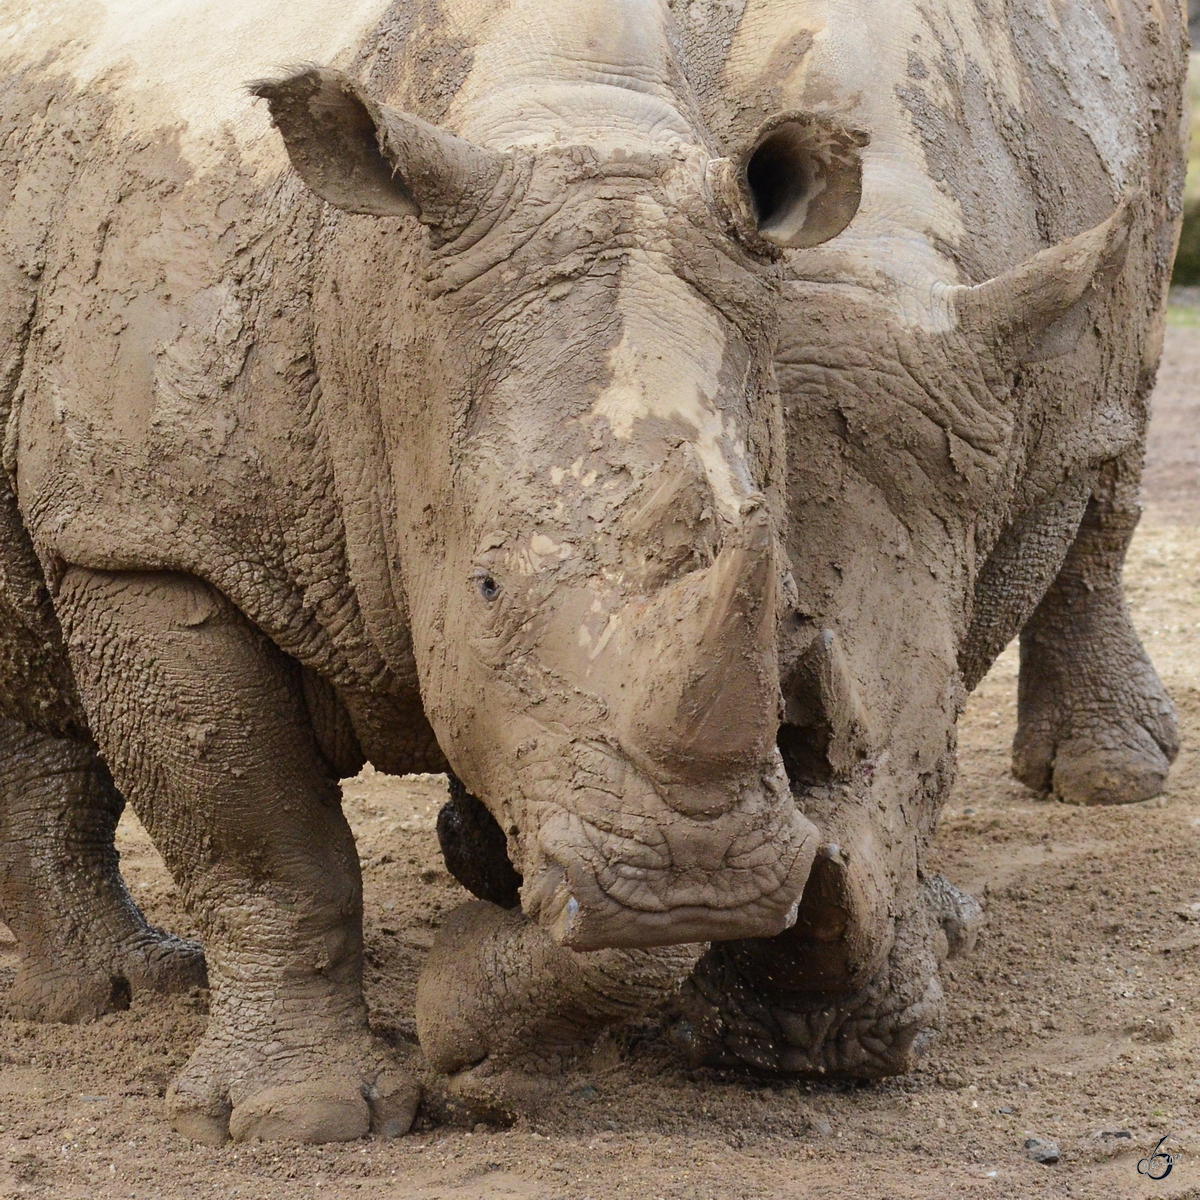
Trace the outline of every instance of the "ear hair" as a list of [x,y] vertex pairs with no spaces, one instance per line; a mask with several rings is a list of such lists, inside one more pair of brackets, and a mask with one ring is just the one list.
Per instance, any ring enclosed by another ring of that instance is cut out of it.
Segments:
[[327,201],[348,211],[379,216],[417,215],[419,207],[392,164],[381,152],[375,118],[356,85],[340,73],[309,64],[295,68],[283,78],[256,80],[247,85],[251,95],[267,100],[273,123],[283,137],[293,166],[310,189]]
[[309,64],[280,79],[256,81],[248,86],[252,94],[267,100],[274,124],[283,137],[293,166],[311,189],[328,202],[347,211],[378,216],[414,215],[428,225],[461,224],[464,213],[471,213],[493,189],[503,169],[506,156],[464,140],[410,114],[376,102],[341,72]]

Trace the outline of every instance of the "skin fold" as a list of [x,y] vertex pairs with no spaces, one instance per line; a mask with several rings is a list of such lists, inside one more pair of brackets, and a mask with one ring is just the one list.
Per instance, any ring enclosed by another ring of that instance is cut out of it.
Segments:
[[[970,949],[983,917],[974,901],[922,866],[954,772],[955,721],[967,694],[1009,640],[1022,637],[1017,776],[1076,804],[1131,802],[1158,792],[1177,749],[1173,713],[1120,597],[1179,207],[1182,16],[1172,5],[891,4],[597,0],[214,4],[184,47],[172,5],[17,3],[0,96],[7,189],[0,197],[0,412],[6,431],[0,513],[0,852],[6,872],[0,903],[26,954],[17,1000],[33,1015],[83,1019],[145,987],[186,987],[204,977],[198,950],[145,928],[119,882],[110,836],[125,797],[148,828],[202,931],[213,998],[209,1030],[167,1097],[176,1128],[195,1138],[331,1140],[405,1132],[418,1104],[414,1071],[369,1034],[361,988],[361,877],[336,783],[368,760],[386,772],[453,771],[453,802],[440,827],[450,868],[480,897],[449,918],[419,985],[422,1048],[456,1104],[490,1117],[533,1105],[603,1028],[667,1004],[677,1042],[697,1062],[773,1074],[873,1077],[908,1070],[940,1031],[940,960]],[[55,978],[73,980],[62,1012],[42,1000]]]

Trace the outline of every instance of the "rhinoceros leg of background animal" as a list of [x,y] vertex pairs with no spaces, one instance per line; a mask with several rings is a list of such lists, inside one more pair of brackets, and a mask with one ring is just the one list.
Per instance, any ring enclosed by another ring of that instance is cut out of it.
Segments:
[[553,1091],[554,1083],[604,1029],[644,1014],[672,995],[686,978],[707,946],[700,944],[645,949],[574,952],[557,944],[543,927],[517,913],[480,900],[461,906],[445,922],[419,981],[416,1014],[422,1049],[431,1066],[452,1076],[449,1086],[451,1100],[477,1116],[504,1118],[538,1107]]
[[21,522],[6,473],[0,472],[0,693],[4,707],[0,714],[0,915],[18,939],[21,967],[8,999],[9,1012],[29,1020],[84,1021],[127,1004],[137,990],[182,991],[206,980],[201,947],[149,927],[133,902],[120,875],[113,835],[125,802],[92,744],[42,573]]
[[336,769],[323,755],[304,699],[300,670],[215,591],[192,577],[157,573],[113,574],[71,568],[62,581],[57,605],[70,645],[88,648],[72,657],[91,726],[121,788],[136,807],[192,910],[202,917],[213,993],[209,1029],[167,1098],[178,1130],[210,1144],[255,1137],[327,1142],[361,1137],[371,1128],[391,1135],[407,1131],[418,1094],[382,1044],[370,1035],[361,987],[361,877],[352,835],[341,811]]
[[[462,905],[446,919],[420,977],[415,1014],[423,1053],[433,1067],[450,1076],[441,1105],[452,1118],[458,1108],[475,1117],[504,1120],[551,1102],[563,1076],[604,1029],[641,1016],[669,999],[685,981],[706,948],[706,943],[634,950],[606,950],[578,953],[557,944],[544,928],[519,913],[521,877],[508,860],[504,834],[486,807],[451,774],[450,799],[438,816],[438,834],[447,868],[478,900]],[[440,1101],[430,1096],[430,1106],[436,1110]]]
[[1113,463],[1102,473],[1061,571],[1022,631],[1020,645],[1019,722],[1013,750],[1013,773],[1028,786],[1079,805],[1139,802],[1160,793],[1179,747],[1174,708],[1132,625],[1122,589],[1122,565],[1140,514],[1137,496],[1141,453],[1128,462]]
[[[676,1039],[697,1064],[788,1076],[828,1075],[873,1078],[910,1071],[942,1031],[943,994],[936,970],[943,959],[971,952],[984,917],[977,902],[940,876],[895,883],[896,893],[874,912],[855,907],[861,879],[847,860],[839,863],[828,857],[814,869],[795,929],[775,938],[716,943],[699,963],[677,1006]],[[880,925],[879,916],[887,927],[881,963],[869,941]]]
[[205,982],[204,956],[199,945],[157,931],[146,924],[121,879],[112,835],[125,803],[93,748],[75,739],[36,732],[11,719],[0,719],[0,914],[19,939],[21,966],[7,1003],[11,1014],[28,1019],[75,1022],[126,1006],[136,990],[179,991]]

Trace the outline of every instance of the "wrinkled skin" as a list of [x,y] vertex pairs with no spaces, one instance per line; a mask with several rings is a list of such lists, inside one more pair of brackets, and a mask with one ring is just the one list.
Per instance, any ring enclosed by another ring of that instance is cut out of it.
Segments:
[[[493,860],[458,874],[489,900],[448,920],[418,991],[418,1031],[455,1104],[492,1116],[532,1104],[599,1030],[669,1000],[678,1040],[697,1061],[770,1073],[873,1076],[906,1070],[939,1032],[939,961],[972,946],[980,909],[921,863],[954,770],[954,723],[966,694],[1013,636],[1023,637],[1017,774],[1078,804],[1132,801],[1158,791],[1176,749],[1172,709],[1133,631],[1119,593],[1179,194],[1180,16],[1077,6],[1055,25],[1022,7],[892,6],[885,22],[819,3],[486,5],[468,0],[317,18],[268,6],[213,22],[189,58],[155,14],[131,15],[106,24],[62,10],[80,55],[53,20],[29,25],[9,70],[1,113],[14,181],[0,214],[8,503],[3,556],[4,849],[21,882],[0,899],[35,971],[77,974],[80,1018],[141,986],[181,987],[198,978],[198,953],[144,928],[120,886],[109,846],[121,794],[137,808],[204,934],[213,999],[209,1031],[167,1097],[177,1129],[197,1138],[329,1140],[405,1131],[417,1103],[412,1077],[368,1031],[361,989],[361,880],[335,783],[367,759],[390,772],[451,769],[489,817],[465,842]],[[93,833],[82,857],[34,845],[20,831],[51,804]],[[259,107],[233,86],[276,61],[333,62],[254,85]],[[85,892],[101,881],[58,943],[56,896]],[[106,54],[143,71],[101,77]]]

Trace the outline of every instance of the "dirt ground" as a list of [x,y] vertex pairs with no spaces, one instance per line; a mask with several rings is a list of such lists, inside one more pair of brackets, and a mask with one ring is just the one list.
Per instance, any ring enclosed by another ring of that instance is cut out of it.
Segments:
[[[1200,301],[1173,309],[1152,428],[1145,512],[1128,569],[1129,595],[1139,629],[1179,708],[1184,746],[1165,797],[1121,809],[1085,810],[1036,799],[1008,776],[1008,758],[1015,717],[1016,658],[1010,647],[973,696],[961,726],[961,772],[936,838],[935,866],[985,901],[990,922],[974,955],[945,973],[950,1015],[946,1036],[917,1074],[874,1085],[769,1085],[685,1069],[649,1022],[608,1039],[579,1073],[558,1110],[510,1129],[434,1126],[426,1119],[406,1138],[313,1148],[258,1144],[212,1149],[186,1143],[165,1121],[162,1093],[203,1032],[205,996],[136,999],[131,1010],[79,1028],[0,1019],[0,1197],[177,1199],[197,1197],[454,1200],[840,1197],[1200,1198],[1200,796]],[[411,1053],[415,978],[442,916],[466,897],[442,867],[433,829],[444,791],[443,777],[393,778],[368,772],[345,784],[346,806],[365,865],[368,998],[377,1030]],[[191,931],[170,880],[140,826],[128,815],[119,830],[123,869],[151,920],[183,934]],[[1175,1167],[1160,1183],[1138,1174],[1137,1164],[1165,1134]],[[0,1008],[15,973],[14,944],[0,925]],[[1031,1162],[1023,1147],[1028,1136],[1057,1143],[1062,1156],[1055,1166]]]

